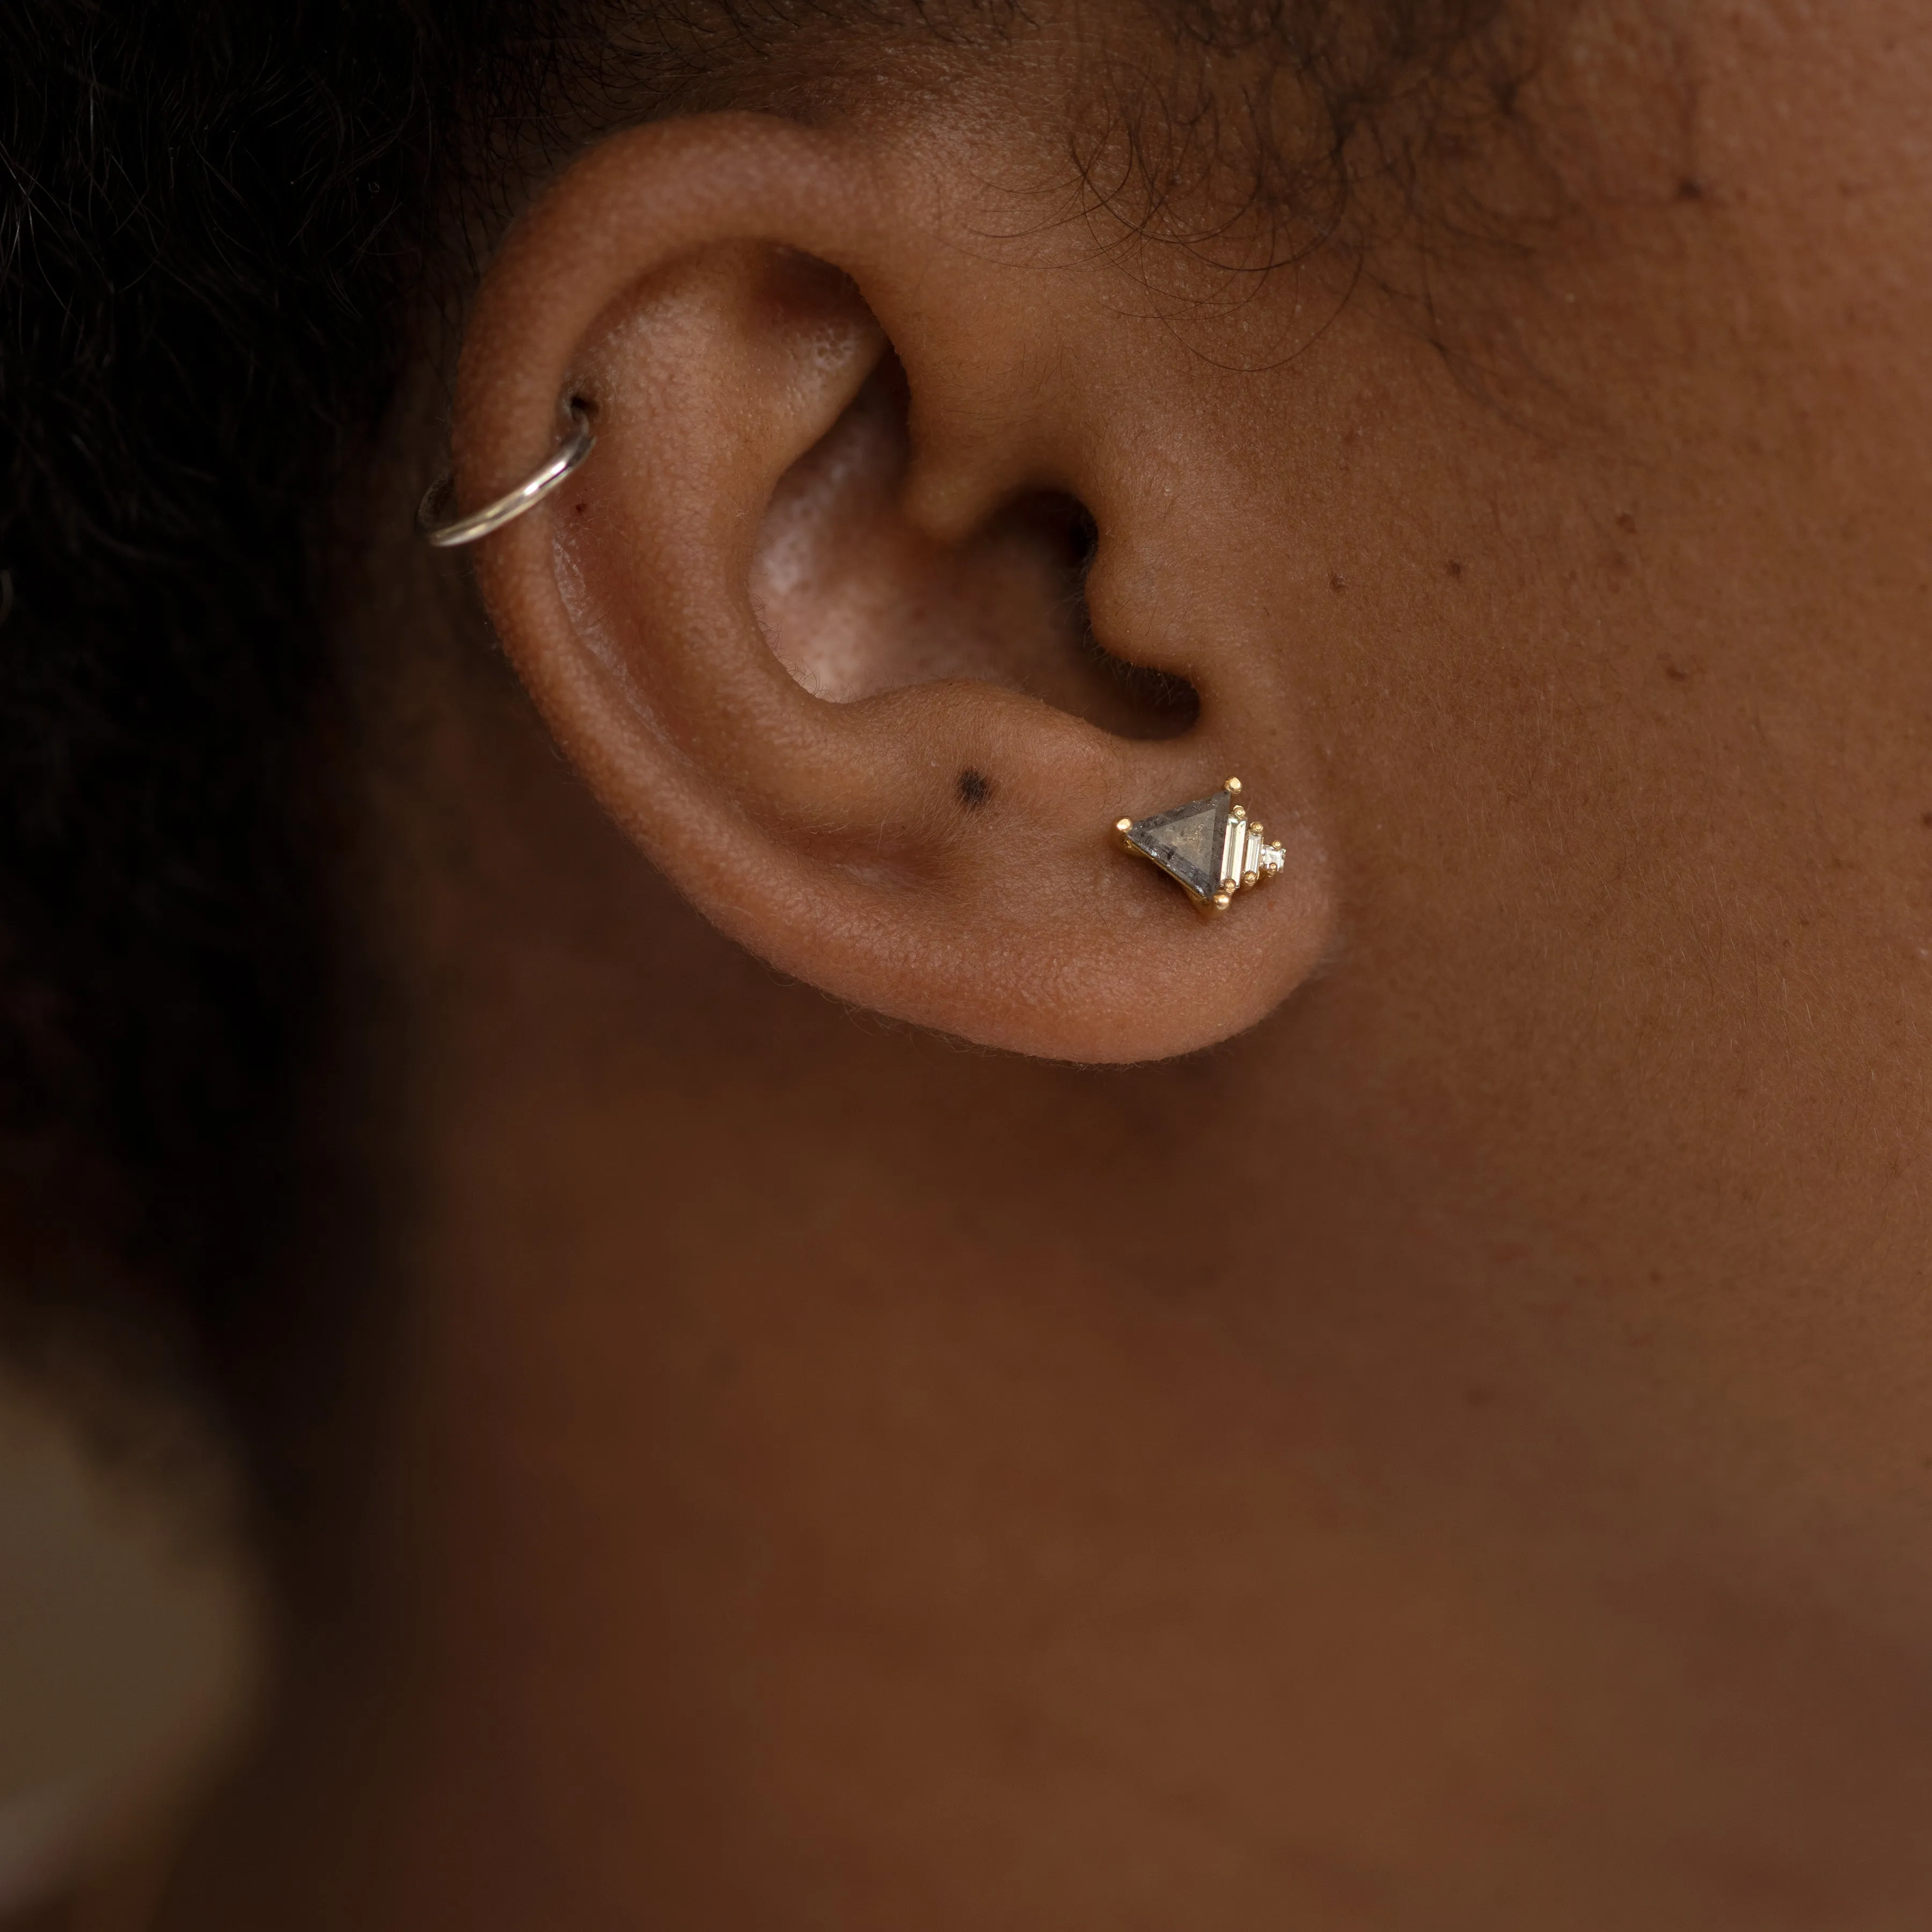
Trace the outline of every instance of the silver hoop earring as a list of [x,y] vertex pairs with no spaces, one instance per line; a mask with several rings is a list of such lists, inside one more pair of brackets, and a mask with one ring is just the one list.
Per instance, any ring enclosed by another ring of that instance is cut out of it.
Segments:
[[572,434],[542,466],[512,491],[465,516],[439,522],[454,480],[447,471],[434,482],[418,506],[416,518],[418,532],[431,546],[448,548],[470,544],[506,526],[560,486],[584,462],[596,445],[584,406],[574,400],[569,406],[574,426]]

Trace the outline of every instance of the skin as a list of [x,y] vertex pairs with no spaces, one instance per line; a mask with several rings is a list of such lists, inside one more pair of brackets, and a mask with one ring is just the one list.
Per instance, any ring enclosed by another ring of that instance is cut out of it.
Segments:
[[[401,457],[344,624],[366,672],[362,919],[389,989],[388,1093],[406,1192],[391,1310],[326,1586],[288,1608],[283,1672],[256,1745],[179,1865],[164,1927],[831,1928],[1909,1928],[1932,1914],[1932,1322],[1928,1322],[1932,680],[1925,508],[1932,495],[1932,39],[1909,0],[1759,1],[1674,22],[1586,11],[1540,85],[1567,187],[1527,245],[1438,250],[1432,323],[1399,236],[1348,301],[1339,256],[1250,278],[1078,213],[1057,182],[1066,97],[1030,56],[876,114],[692,116],[602,142],[523,217],[488,266],[463,340],[455,421],[458,492],[482,502],[540,460],[573,388],[598,404],[598,451],[568,489],[474,554],[476,591],[521,686],[478,645],[456,564],[406,549]],[[1114,819],[1199,796],[1232,772],[1289,855],[1286,874],[1210,924],[1109,837]],[[1077,497],[1099,530],[1087,608],[1107,650],[1190,680],[1200,716],[1179,735],[1078,656],[1060,540],[1006,507],[1040,490]]]

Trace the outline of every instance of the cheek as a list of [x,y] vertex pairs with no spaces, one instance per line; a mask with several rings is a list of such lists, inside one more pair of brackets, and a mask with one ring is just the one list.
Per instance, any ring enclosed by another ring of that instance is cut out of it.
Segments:
[[1900,526],[1901,537],[1922,554],[1928,488],[1932,486],[1932,40],[1916,0],[1838,0],[1828,8],[1780,5],[1724,10],[1702,52],[1700,142],[1712,192],[1737,241],[1741,283],[1736,301],[1753,305],[1815,437],[1814,460],[1848,512]]
[[[1806,78],[1810,52],[1793,38],[1750,49],[1726,21],[1699,133],[1704,198],[1632,212],[1628,250],[1541,264],[1554,302],[1526,310],[1548,388],[1493,398],[1447,380],[1431,351],[1366,299],[1341,315],[1312,354],[1244,388],[1244,422],[1268,448],[1249,466],[1249,495],[1222,517],[1219,571],[1258,610],[1319,768],[1316,792],[1343,880],[1345,932],[1303,1032],[1281,1034],[1282,1086],[1339,1145],[1355,1133],[1397,1167],[1388,1198],[1427,1202],[1433,1240],[1504,1222],[1539,1230],[1577,1278],[1640,1247],[1665,1270],[1720,1252],[1760,1285],[1828,1276],[1836,1245],[1900,1223],[1887,1190],[1932,1159],[1932,1060],[1921,1021],[1932,1001],[1932,675],[1925,508],[1932,492],[1932,206],[1914,134],[1932,77],[1861,96],[1855,74]],[[1847,195],[1832,153],[1864,160],[1870,194]],[[1214,424],[1216,452],[1246,447],[1233,420]]]

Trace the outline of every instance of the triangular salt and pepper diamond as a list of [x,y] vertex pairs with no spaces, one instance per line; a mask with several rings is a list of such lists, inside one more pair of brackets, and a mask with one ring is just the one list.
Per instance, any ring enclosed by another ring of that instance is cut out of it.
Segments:
[[1128,846],[1154,862],[1185,888],[1198,902],[1210,903],[1222,889],[1220,869],[1233,797],[1225,788],[1214,795],[1132,823],[1122,831]]

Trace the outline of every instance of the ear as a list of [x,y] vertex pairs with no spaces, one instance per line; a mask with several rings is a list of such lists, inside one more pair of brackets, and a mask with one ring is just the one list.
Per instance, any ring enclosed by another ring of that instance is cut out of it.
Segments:
[[[999,1048],[1082,1062],[1141,1060],[1195,1049],[1251,1025],[1314,968],[1332,924],[1328,892],[1272,640],[1197,545],[1176,572],[1172,501],[1142,486],[1175,454],[1136,446],[1136,326],[1069,299],[1068,261],[1003,260],[953,242],[942,202],[863,140],[754,116],[721,114],[620,134],[580,160],[514,228],[478,292],[458,370],[455,455],[460,500],[482,502],[514,487],[554,450],[566,402],[586,408],[597,446],[566,488],[481,544],[478,576],[493,623],[565,753],[637,844],[720,928],[780,969],[860,1006]],[[1213,794],[1231,772],[1283,852],[1281,873],[1204,919],[1172,878],[1124,848],[1116,826]]]

